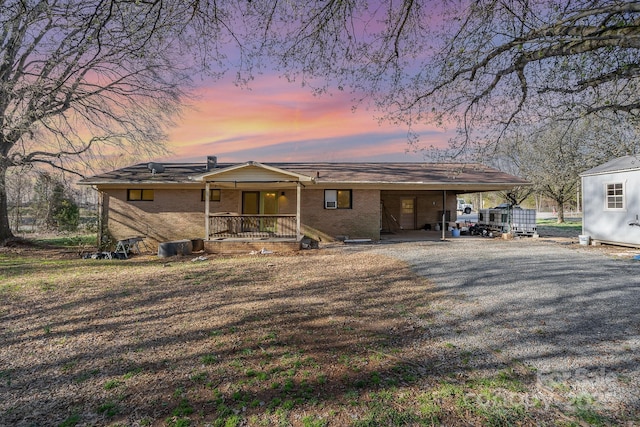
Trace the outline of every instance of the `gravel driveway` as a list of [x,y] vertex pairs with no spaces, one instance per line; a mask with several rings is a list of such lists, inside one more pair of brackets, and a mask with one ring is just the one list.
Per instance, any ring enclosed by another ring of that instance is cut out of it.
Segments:
[[615,259],[592,247],[570,246],[530,239],[506,241],[499,239],[461,238],[443,242],[418,242],[344,248],[348,250],[370,250],[398,258],[410,264],[417,273],[433,281],[442,295],[433,306],[435,317],[425,328],[429,331],[429,343],[445,343],[475,356],[475,365],[480,369],[498,358],[516,359],[537,371],[537,385],[541,393],[554,394],[554,404],[563,399],[588,398],[610,411],[640,415],[640,262],[629,259]]

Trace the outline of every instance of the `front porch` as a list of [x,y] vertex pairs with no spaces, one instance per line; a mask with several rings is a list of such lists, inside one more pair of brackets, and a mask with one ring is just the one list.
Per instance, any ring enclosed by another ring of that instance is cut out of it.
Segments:
[[209,214],[207,232],[208,236],[204,243],[205,251],[209,253],[246,253],[266,251],[277,252],[287,252],[299,250],[301,243],[301,235],[299,231],[299,223],[297,214],[274,214],[250,215],[231,212]]
[[[254,162],[249,162],[242,165],[221,169],[213,168],[193,179],[205,182],[205,187],[203,192],[205,227],[205,251],[216,253],[225,252],[280,251],[299,250],[302,238],[300,218],[301,214],[301,190],[304,182],[311,182],[311,178]],[[229,209],[229,211],[210,212],[213,206],[218,209]],[[222,191],[229,197],[223,202],[220,197]],[[217,199],[212,200],[212,195],[216,195]]]
[[209,223],[207,241],[235,239],[248,240],[271,240],[276,239],[280,241],[300,241],[300,236],[298,222],[296,214],[274,214],[252,215],[242,214],[230,212],[209,214]]

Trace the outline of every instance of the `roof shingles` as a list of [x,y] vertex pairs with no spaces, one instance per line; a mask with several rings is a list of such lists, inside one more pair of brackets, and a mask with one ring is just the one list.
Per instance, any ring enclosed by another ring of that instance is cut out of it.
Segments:
[[[498,184],[528,185],[527,181],[522,179],[479,164],[445,163],[263,163],[266,165],[314,178],[317,183],[441,183],[445,184],[460,183]],[[87,185],[95,185],[145,183],[193,183],[191,177],[206,173],[206,163],[165,163],[163,172],[152,173],[145,163],[139,164],[86,178],[79,183]],[[221,169],[237,165],[220,163],[216,168]]]

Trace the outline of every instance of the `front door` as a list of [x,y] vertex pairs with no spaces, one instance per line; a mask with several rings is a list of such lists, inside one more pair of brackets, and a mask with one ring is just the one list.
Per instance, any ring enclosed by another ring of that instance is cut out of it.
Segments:
[[274,215],[278,214],[278,201],[276,192],[260,192],[260,213],[267,215]]
[[242,214],[253,215],[258,215],[260,212],[260,192],[252,191],[248,192],[243,192],[242,205]]
[[414,230],[416,227],[416,219],[415,210],[416,198],[402,198],[401,202],[400,225],[402,230]]
[[[278,215],[278,200],[276,192],[260,192],[260,214],[265,215]],[[277,217],[273,216],[275,217],[270,218],[266,217],[261,218],[260,227],[260,231],[265,231],[275,233],[277,230]]]
[[[247,191],[242,193],[242,215],[278,215],[278,205],[277,192],[269,191],[270,192]],[[243,222],[243,229],[246,231],[254,231],[256,230],[272,232],[276,232],[277,219],[275,218],[245,218]]]

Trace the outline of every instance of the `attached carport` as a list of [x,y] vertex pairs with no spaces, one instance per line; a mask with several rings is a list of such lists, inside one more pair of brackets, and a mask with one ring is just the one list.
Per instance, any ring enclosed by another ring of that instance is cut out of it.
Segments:
[[519,186],[530,185],[527,181],[487,166],[475,163],[419,163],[395,162],[393,163],[305,163],[297,164],[281,163],[270,163],[271,166],[281,168],[296,174],[313,177],[317,188],[336,188],[379,191],[380,197],[379,215],[381,231],[418,230],[429,224],[433,231],[437,223],[444,239],[447,222],[455,221],[456,217],[457,198],[459,194],[505,190]]
[[523,181],[519,182],[471,182],[450,184],[444,183],[427,183],[423,184],[413,183],[402,189],[397,189],[397,183],[393,189],[384,189],[380,191],[381,229],[381,234],[404,232],[414,230],[439,231],[443,240],[446,236],[446,232],[449,224],[455,222],[457,218],[457,199],[460,194],[510,190],[515,187],[529,184]]

